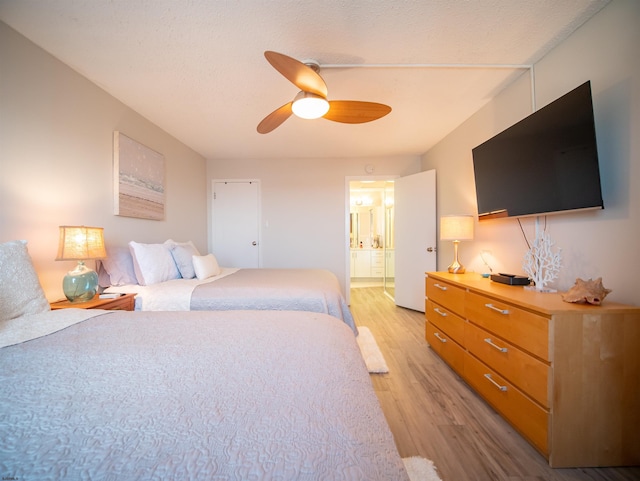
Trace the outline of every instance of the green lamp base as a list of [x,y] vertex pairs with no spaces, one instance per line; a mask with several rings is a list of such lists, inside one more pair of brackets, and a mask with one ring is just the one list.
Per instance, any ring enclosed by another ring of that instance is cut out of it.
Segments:
[[96,295],[98,287],[98,276],[96,272],[85,266],[83,261],[78,261],[78,264],[74,270],[68,272],[63,279],[63,291],[67,299],[71,302],[83,302],[91,300]]

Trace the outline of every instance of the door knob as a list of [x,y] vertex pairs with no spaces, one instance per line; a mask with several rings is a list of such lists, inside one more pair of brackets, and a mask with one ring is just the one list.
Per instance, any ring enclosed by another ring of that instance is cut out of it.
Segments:
[[256,246],[257,244],[256,240],[255,242],[254,240],[252,243],[253,246]]
[[427,252],[436,252],[437,248],[436,250],[436,247],[429,247],[425,250],[427,250]]

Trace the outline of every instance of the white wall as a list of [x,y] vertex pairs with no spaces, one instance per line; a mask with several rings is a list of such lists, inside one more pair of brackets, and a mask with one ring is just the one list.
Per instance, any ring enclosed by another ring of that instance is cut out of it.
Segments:
[[[207,175],[210,192],[212,179],[255,179],[261,181],[262,223],[262,267],[324,268],[332,271],[338,278],[344,291],[348,242],[346,223],[348,213],[346,177],[372,178],[402,176],[417,173],[420,169],[420,158],[415,155],[390,158],[343,159],[279,159],[257,160],[208,160]],[[371,164],[376,168],[373,174],[364,173],[366,164]]]
[[[206,182],[206,164],[203,158],[4,24],[0,22],[0,215],[0,242],[18,239],[27,239],[29,250],[48,298],[52,300],[63,297],[61,286],[63,274],[74,266],[74,261],[56,262],[59,225],[80,225],[105,227],[105,240],[108,245],[125,245],[130,239],[142,242],[161,242],[172,236],[176,240],[191,240],[205,253],[207,249]],[[116,129],[165,156],[166,208],[164,222],[113,216],[112,159],[112,137]]]
[[[635,276],[640,264],[640,150],[640,63],[637,49],[640,44],[640,2],[633,0],[615,0],[535,65],[535,91],[538,109],[586,81],[591,80],[605,209],[600,211],[547,216],[547,227],[556,247],[562,248],[563,266],[555,287],[564,291],[572,286],[577,278],[603,278],[604,286],[614,290],[607,299],[638,305],[640,300]],[[498,96],[434,148],[424,155],[422,161],[422,169],[436,168],[438,175],[438,214],[477,213],[471,149],[531,113],[530,83],[526,74]],[[501,220],[478,223],[474,241],[460,243],[461,262],[469,269],[484,271],[479,255],[482,249],[492,251],[494,270],[523,274],[522,261],[527,248],[516,220]],[[452,243],[440,242],[438,252],[439,269],[446,269],[453,256]],[[534,238],[534,219],[523,219],[522,223],[529,240]]]

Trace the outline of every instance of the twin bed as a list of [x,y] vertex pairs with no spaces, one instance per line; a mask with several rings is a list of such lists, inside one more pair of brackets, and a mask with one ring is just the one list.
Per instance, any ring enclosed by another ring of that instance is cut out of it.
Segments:
[[325,313],[283,310],[172,311],[158,312],[86,311],[75,309],[49,311],[24,243],[0,243],[0,276],[19,276],[20,295],[16,297],[16,283],[0,278],[0,385],[4,386],[0,402],[0,469],[1,476],[24,480],[66,479],[313,480],[409,480],[376,397],[352,329],[343,321]]
[[200,256],[191,242],[179,243],[169,240],[162,244],[146,244],[130,243],[130,248],[110,249],[109,256],[103,263],[101,270],[102,285],[107,293],[136,293],[136,310],[149,311],[180,311],[195,310],[206,311],[229,310],[288,310],[325,313],[342,320],[357,334],[355,323],[341,290],[337,277],[330,271],[323,269],[244,269],[219,267],[213,255]]
[[136,310],[149,311],[195,310],[200,311],[243,310],[287,310],[313,312],[328,314],[343,321],[357,333],[355,323],[335,275],[328,270],[318,269],[248,269],[222,268],[220,274],[204,279],[173,279],[146,286],[132,284],[108,287],[104,292],[113,293],[136,293]]

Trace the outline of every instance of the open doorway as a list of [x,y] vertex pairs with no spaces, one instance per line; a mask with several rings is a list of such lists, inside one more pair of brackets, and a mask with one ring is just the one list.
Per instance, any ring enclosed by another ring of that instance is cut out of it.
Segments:
[[348,180],[349,200],[348,229],[349,235],[348,240],[349,264],[347,272],[347,292],[352,288],[367,287],[382,287],[385,294],[393,299],[395,286],[395,235],[394,222],[395,218],[394,205],[394,179],[379,178],[373,179],[369,178],[365,180]]

